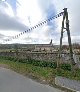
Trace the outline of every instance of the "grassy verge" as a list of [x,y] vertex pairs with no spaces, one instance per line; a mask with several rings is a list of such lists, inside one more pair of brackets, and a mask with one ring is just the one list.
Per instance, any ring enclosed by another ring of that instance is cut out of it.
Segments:
[[3,65],[7,65],[8,67],[9,68],[24,75],[26,75],[30,74],[34,76],[43,80],[47,80],[51,79],[52,75],[53,69],[48,67],[43,67],[35,66],[31,64],[28,64],[19,62],[15,62],[8,60],[0,59],[0,64]]
[[[55,76],[61,76],[66,77],[72,79],[80,80],[80,69],[77,69],[75,73],[75,74],[71,71],[65,70],[60,68],[60,69],[53,68],[49,67],[44,67],[36,66],[32,64],[17,62],[18,61],[14,62],[13,60],[7,60],[0,58],[0,65],[7,65],[8,67],[7,68],[11,69],[26,76],[31,77],[35,79],[37,79],[37,81],[39,81],[43,83],[47,83],[55,86],[56,87],[54,84],[54,80]],[[67,92],[73,92],[71,91],[64,91]]]

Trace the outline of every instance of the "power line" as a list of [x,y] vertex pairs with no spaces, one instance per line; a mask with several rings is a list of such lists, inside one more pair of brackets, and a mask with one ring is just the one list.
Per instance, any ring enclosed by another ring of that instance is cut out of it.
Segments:
[[30,32],[30,31],[35,29],[51,21],[52,20],[57,18],[63,15],[64,13],[65,12],[60,12],[60,13],[52,17],[48,18],[48,19],[43,21],[36,25],[30,28],[25,31],[21,32],[20,34],[16,35],[9,39],[6,39],[2,42],[6,41],[4,42],[12,41],[10,40],[15,39],[28,32]]

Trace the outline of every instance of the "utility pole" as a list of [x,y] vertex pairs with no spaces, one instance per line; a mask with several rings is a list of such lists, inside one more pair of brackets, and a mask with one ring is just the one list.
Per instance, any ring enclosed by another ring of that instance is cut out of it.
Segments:
[[[64,12],[62,24],[61,32],[60,43],[60,47],[59,56],[61,59],[62,46],[62,40],[64,31],[62,30],[66,29],[68,38],[68,41],[70,53],[70,58],[72,65],[76,65],[75,64],[73,57],[73,54],[72,47],[70,34],[69,25],[68,15],[67,8],[62,9],[64,10]],[[64,27],[64,21],[66,21],[66,27]]]

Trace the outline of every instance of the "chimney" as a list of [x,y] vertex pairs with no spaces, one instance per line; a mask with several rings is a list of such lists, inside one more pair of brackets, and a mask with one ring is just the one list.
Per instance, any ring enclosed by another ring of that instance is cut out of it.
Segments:
[[50,45],[52,45],[52,40],[51,38]]

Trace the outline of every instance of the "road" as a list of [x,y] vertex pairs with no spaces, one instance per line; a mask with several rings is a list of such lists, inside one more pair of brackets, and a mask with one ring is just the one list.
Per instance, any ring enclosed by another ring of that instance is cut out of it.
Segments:
[[63,92],[55,88],[51,87],[47,85],[41,84],[34,81],[19,74],[15,72],[8,69],[2,68],[0,66],[0,92]]

